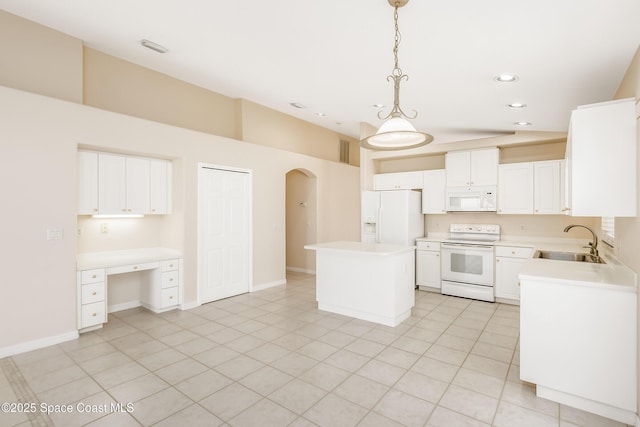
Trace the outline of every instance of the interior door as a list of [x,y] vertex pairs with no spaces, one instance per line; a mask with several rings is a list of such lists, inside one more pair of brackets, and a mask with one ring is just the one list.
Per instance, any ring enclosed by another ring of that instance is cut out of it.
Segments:
[[201,166],[199,173],[199,216],[198,220],[199,252],[198,258],[199,302],[205,303],[248,292],[250,287],[251,258],[250,241],[251,219],[250,209],[251,203],[251,171],[228,170],[209,166]]

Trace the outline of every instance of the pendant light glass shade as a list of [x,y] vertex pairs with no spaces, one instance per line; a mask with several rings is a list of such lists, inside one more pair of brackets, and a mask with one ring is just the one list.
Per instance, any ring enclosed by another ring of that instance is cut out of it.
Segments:
[[415,148],[425,145],[434,140],[433,136],[425,133],[417,132],[413,125],[407,120],[401,117],[392,117],[385,122],[379,129],[376,134],[368,137],[361,141],[361,147],[376,150],[391,150]]

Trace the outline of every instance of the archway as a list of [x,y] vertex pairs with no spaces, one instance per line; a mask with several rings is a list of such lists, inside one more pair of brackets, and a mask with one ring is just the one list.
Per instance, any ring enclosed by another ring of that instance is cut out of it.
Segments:
[[315,274],[315,253],[304,249],[304,245],[311,243],[316,243],[317,215],[316,176],[308,170],[302,169],[293,169],[286,173],[286,266],[287,272],[295,272]]

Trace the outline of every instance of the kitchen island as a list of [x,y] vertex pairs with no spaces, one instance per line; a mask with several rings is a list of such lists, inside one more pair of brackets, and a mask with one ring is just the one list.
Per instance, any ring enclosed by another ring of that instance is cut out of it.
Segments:
[[628,424],[634,424],[636,417],[636,343],[637,289],[635,273],[614,258],[604,255],[606,264],[540,259],[529,259],[519,274],[521,286],[520,375],[521,380],[536,384],[537,396],[604,416]]
[[415,246],[354,242],[344,241],[306,245],[305,249],[316,250],[316,297],[318,309],[390,326],[396,326],[409,317],[415,302]]

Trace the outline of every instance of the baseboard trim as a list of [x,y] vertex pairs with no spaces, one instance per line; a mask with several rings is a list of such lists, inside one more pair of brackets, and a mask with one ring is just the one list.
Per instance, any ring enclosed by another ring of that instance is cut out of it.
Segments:
[[200,306],[201,304],[196,301],[192,301],[194,302],[184,303],[180,305],[179,304],[179,309],[182,310],[189,310]]
[[635,426],[636,427],[640,427],[640,416],[636,415]]
[[136,300],[137,301],[131,301],[124,303],[117,304],[111,305],[108,306],[108,313],[112,313],[121,311],[142,306],[141,302]]
[[316,274],[316,270],[313,270],[296,267],[288,266],[286,268],[287,271],[297,272],[300,273],[311,274],[315,275]]
[[252,286],[251,292],[259,291],[286,284],[286,279],[282,279],[276,281],[264,283]]
[[0,358],[8,357],[22,353],[39,349],[62,343],[79,338],[79,334],[77,330],[73,330],[65,333],[44,338],[25,342],[10,346],[0,348]]

